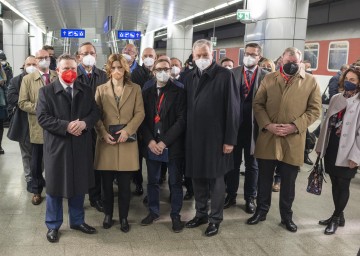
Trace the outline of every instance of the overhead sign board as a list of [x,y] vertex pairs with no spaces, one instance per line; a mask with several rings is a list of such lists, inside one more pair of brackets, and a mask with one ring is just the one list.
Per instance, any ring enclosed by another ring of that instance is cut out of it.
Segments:
[[85,30],[79,29],[61,29],[61,37],[74,38],[85,38]]
[[103,26],[104,32],[105,33],[107,33],[112,30],[112,16],[108,16],[105,21]]
[[251,15],[250,10],[242,9],[238,9],[237,12],[237,20],[241,21],[244,20],[251,20]]
[[120,30],[122,31],[118,31],[118,39],[128,39],[137,40],[141,39],[141,32],[139,31],[126,31]]

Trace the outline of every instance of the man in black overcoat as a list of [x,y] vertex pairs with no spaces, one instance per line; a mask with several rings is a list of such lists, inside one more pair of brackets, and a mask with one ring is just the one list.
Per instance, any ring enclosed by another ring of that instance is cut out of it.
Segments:
[[62,205],[63,198],[68,198],[69,216],[70,228],[78,230],[88,234],[92,234],[96,232],[94,228],[86,224],[84,220],[84,198],[89,188],[93,186],[94,182],[93,163],[92,140],[91,130],[100,117],[100,113],[93,97],[91,88],[85,85],[75,81],[77,74],[77,67],[75,57],[66,54],[59,56],[57,71],[59,79],[48,85],[41,88],[39,92],[39,98],[36,110],[38,121],[40,125],[44,130],[44,162],[46,181],[46,215],[45,222],[48,229],[47,236],[48,242],[54,242],[58,241],[58,231],[63,222]]
[[[223,218],[223,209],[225,190],[224,175],[233,168],[232,150],[236,144],[240,117],[240,93],[239,88],[236,84],[233,73],[229,70],[217,64],[213,61],[212,50],[212,43],[204,39],[200,39],[193,44],[193,57],[197,67],[187,77],[185,81],[185,88],[187,95],[187,118],[186,141],[186,176],[192,177],[195,200],[196,216],[186,224],[186,227],[193,228],[203,224],[209,223],[208,227],[205,232],[205,236],[212,236],[218,233],[219,226]],[[209,214],[207,204],[209,198],[211,198],[211,210]]]

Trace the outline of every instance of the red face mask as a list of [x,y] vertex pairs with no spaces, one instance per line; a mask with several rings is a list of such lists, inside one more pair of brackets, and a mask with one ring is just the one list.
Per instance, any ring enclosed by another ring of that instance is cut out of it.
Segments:
[[72,70],[68,70],[64,71],[61,75],[62,80],[66,83],[68,84],[72,84],[75,80],[77,77],[77,72],[76,72]]

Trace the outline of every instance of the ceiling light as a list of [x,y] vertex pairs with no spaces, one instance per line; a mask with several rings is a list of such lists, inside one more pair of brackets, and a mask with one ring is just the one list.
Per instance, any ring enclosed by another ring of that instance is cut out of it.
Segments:
[[196,24],[193,25],[193,27],[196,27],[204,25],[210,23],[225,19],[230,18],[236,16],[236,13],[233,13],[231,14],[219,17],[206,21]]
[[30,24],[41,31],[44,34],[46,34],[46,32],[25,16],[13,6],[8,2],[4,0],[0,0],[1,4],[2,3],[15,13],[18,15]]

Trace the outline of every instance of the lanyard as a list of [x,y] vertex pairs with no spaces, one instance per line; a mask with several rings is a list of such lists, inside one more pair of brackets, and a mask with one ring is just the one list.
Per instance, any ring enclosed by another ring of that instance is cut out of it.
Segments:
[[281,65],[280,67],[280,73],[281,75],[284,79],[286,83],[287,84],[291,78],[292,77],[288,77],[283,73],[283,69]]
[[243,71],[245,83],[249,93],[250,93],[251,86],[252,86],[256,76],[257,70],[256,68],[255,71],[254,70],[250,83],[250,85],[247,79],[245,68],[244,67]]
[[156,114],[154,119],[155,123],[158,123],[160,120],[160,115],[159,115],[161,108],[162,103],[164,99],[165,95],[163,92],[160,97],[159,101],[156,108]]

